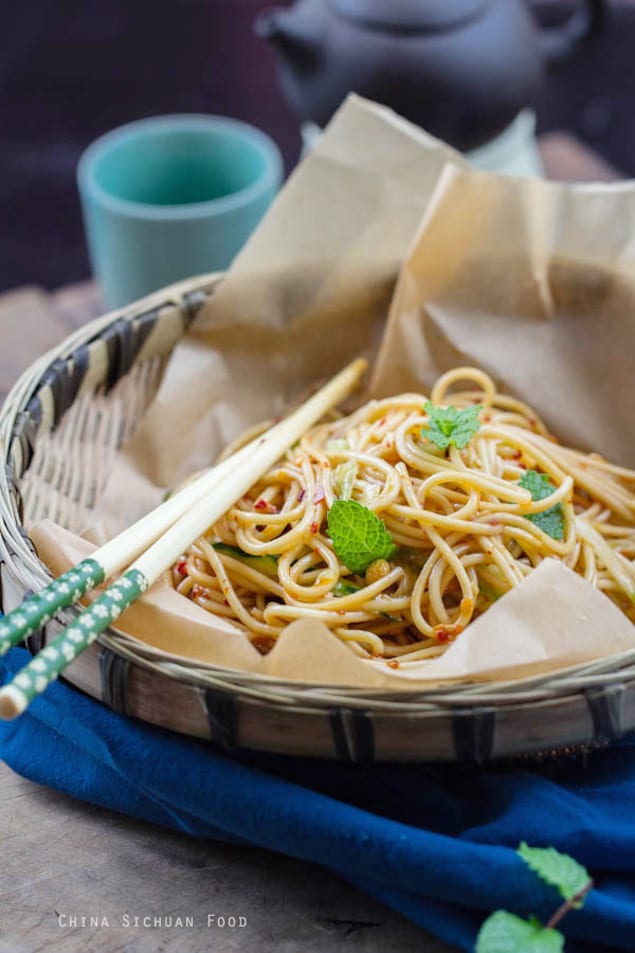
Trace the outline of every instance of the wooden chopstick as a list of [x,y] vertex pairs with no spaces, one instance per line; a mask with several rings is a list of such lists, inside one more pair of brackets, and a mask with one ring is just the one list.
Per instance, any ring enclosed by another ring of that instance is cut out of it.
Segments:
[[[39,694],[129,606],[173,564],[188,546],[225,513],[276,461],[304,432],[353,390],[367,366],[366,360],[356,359],[287,418],[216,468],[215,472],[221,471],[221,477],[214,482],[213,493],[203,492],[190,500],[189,508],[146,549],[147,542],[140,546],[141,535],[147,540],[148,530],[146,523],[139,534],[138,527],[147,517],[112,541],[111,549],[107,551],[108,559],[130,567],[102,594],[0,690],[0,719],[11,719],[22,713],[33,698]],[[117,553],[123,535],[128,552],[142,553],[131,565],[128,557],[123,563]],[[74,589],[68,604],[77,598]],[[233,466],[222,469],[233,459]]]
[[75,565],[25,601],[0,620],[0,657],[34,631],[50,620],[59,610],[72,604],[112,575],[126,567],[203,496],[213,491],[240,462],[249,458],[261,438],[256,438],[216,466],[208,470],[98,549],[89,557]]

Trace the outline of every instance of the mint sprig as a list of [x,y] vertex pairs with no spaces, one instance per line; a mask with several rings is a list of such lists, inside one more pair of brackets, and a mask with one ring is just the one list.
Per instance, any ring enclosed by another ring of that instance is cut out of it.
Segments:
[[[564,514],[561,504],[559,503],[542,512],[525,514],[525,518],[532,522],[548,535],[557,540],[564,540]],[[527,470],[521,477],[519,485],[530,492],[533,501],[539,501],[551,495],[554,491],[555,487],[551,484],[548,476],[533,470]]]
[[534,916],[528,921],[506,911],[500,910],[491,915],[482,925],[477,938],[475,953],[560,953],[564,948],[564,937],[559,931],[546,928]]
[[355,500],[336,500],[329,510],[327,519],[328,529],[336,554],[343,564],[353,573],[363,573],[370,564],[378,559],[390,559],[396,551],[396,547],[383,521],[373,512]]
[[439,449],[446,450],[452,445],[461,450],[466,447],[480,427],[479,413],[483,409],[481,405],[474,405],[460,410],[451,405],[446,407],[437,406],[429,401],[424,405],[424,409],[428,415],[428,427],[422,427],[421,434]]
[[[574,859],[568,855],[558,852],[554,847],[540,848],[533,848],[522,842],[517,849],[517,853],[534,872],[543,880],[557,889],[565,900],[572,901],[582,892],[591,879],[588,870]],[[580,902],[576,901],[577,905],[582,906]]]
[[560,953],[564,948],[564,936],[555,928],[570,910],[581,908],[593,883],[587,870],[570,856],[559,852],[554,847],[532,848],[522,841],[517,850],[518,854],[535,874],[548,884],[555,887],[565,900],[544,926],[533,916],[526,920],[503,910],[497,911],[484,921],[477,937],[475,953]]

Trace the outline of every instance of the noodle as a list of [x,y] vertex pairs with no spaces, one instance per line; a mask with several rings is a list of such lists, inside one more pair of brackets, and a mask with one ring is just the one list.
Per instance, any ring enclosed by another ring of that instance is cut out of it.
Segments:
[[[602,457],[559,446],[530,407],[516,399],[498,393],[492,380],[479,369],[461,367],[442,376],[431,391],[432,404],[463,409],[480,405],[480,426],[464,448],[441,450],[425,436],[429,420],[422,395],[407,394],[368,403],[349,416],[316,425],[236,505],[185,553],[172,572],[177,590],[210,611],[233,621],[263,653],[272,647],[283,629],[295,619],[318,618],[361,658],[385,658],[391,666],[438,656],[467,626],[548,557],[557,557],[610,599],[635,623],[635,472],[607,463]],[[341,563],[328,532],[327,515],[337,498],[353,499],[380,517],[398,549],[389,559],[375,559],[363,573],[352,573]],[[548,478],[546,496],[536,500],[519,482],[529,470]],[[562,518],[562,538],[554,538],[534,516],[556,508]]]

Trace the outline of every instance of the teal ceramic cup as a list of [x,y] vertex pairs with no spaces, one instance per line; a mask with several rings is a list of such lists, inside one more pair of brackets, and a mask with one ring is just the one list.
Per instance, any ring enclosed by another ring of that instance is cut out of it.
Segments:
[[200,115],[176,115],[139,120],[109,132],[89,146],[79,161],[77,177],[92,268],[109,308],[121,307],[165,285],[194,275],[226,269],[260,220],[280,186],[283,169],[279,148],[263,132],[243,122],[223,117]]

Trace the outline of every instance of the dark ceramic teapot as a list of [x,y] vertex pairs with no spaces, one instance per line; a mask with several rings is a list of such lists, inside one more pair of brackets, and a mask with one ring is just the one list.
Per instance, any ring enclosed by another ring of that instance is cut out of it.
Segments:
[[270,42],[278,54],[282,86],[289,101],[302,120],[324,126],[350,90],[392,107],[400,114],[463,151],[472,149],[497,136],[536,95],[542,82],[545,59],[562,58],[584,38],[597,31],[604,11],[604,0],[580,0],[576,14],[563,26],[539,31],[524,0],[298,0],[293,6],[262,11],[256,22],[256,31]]

